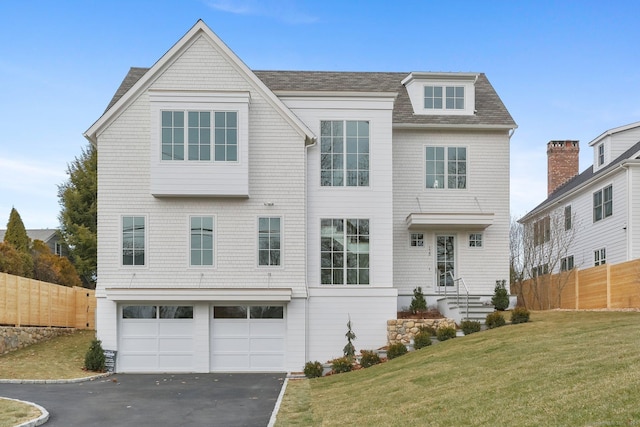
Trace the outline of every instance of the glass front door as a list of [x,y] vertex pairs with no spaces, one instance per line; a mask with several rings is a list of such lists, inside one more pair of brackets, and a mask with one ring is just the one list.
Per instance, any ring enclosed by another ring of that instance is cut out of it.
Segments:
[[437,257],[436,261],[437,265],[438,282],[438,286],[454,286],[455,270],[455,236],[451,235],[439,235],[436,237],[437,241]]

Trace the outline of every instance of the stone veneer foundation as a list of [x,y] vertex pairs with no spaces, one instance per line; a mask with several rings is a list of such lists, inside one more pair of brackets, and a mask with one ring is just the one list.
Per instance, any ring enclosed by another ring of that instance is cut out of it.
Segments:
[[421,327],[430,327],[436,330],[442,327],[450,327],[457,328],[454,319],[444,318],[440,318],[438,319],[395,319],[387,321],[387,336],[388,344],[402,343],[408,345],[412,343],[415,336],[419,331]]
[[0,327],[0,355],[19,349],[38,342],[50,339],[54,337],[71,333],[76,330],[72,328],[29,327]]

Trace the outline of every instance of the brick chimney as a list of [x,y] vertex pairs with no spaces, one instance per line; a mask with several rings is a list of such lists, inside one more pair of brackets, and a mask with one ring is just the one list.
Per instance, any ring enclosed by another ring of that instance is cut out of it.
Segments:
[[548,169],[548,196],[552,194],[555,190],[579,173],[579,141],[575,140],[558,141],[554,140],[547,143]]

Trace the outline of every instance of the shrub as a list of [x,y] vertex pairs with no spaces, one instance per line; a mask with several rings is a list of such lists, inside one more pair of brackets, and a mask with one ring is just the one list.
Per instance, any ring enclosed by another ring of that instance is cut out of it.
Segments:
[[86,370],[100,372],[105,372],[105,357],[103,349],[101,345],[101,341],[95,338],[94,338],[91,343],[89,348],[85,356],[84,366]]
[[502,326],[504,326],[506,322],[502,314],[498,312],[495,312],[488,315],[487,316],[485,321],[485,325],[490,329],[496,328]]
[[465,336],[473,333],[478,332],[481,330],[481,325],[479,321],[478,321],[464,320],[466,321],[462,321],[460,326]]
[[436,330],[434,327],[430,326],[422,326],[419,328],[419,332],[422,333],[428,334],[430,336],[436,336]]
[[323,367],[321,363],[317,361],[312,362],[310,361],[305,364],[304,371],[305,377],[310,378],[314,378],[321,377],[323,373]]
[[421,287],[418,287],[413,290],[414,296],[412,300],[409,308],[411,312],[415,314],[415,313],[427,310],[427,305]]
[[516,307],[511,313],[511,321],[513,324],[524,323],[528,322],[530,317],[530,313],[526,308],[522,307]]
[[442,327],[437,330],[436,335],[436,336],[439,341],[445,341],[456,337],[456,332],[455,328],[451,327]]
[[506,289],[505,280],[497,280],[494,290],[494,295],[491,301],[495,308],[500,311],[504,311],[509,305],[509,298],[508,293]]
[[392,344],[388,346],[387,353],[387,358],[390,360],[403,355],[407,353],[407,347],[402,343],[395,343],[397,344]]
[[415,335],[414,340],[414,349],[418,350],[419,349],[429,346],[432,344],[431,337],[432,335],[430,331],[422,330],[425,328],[420,328],[421,330]]
[[343,357],[335,359],[332,362],[332,369],[335,373],[339,373],[350,372],[352,369],[352,361],[353,360],[348,357]]
[[355,348],[352,341],[356,339],[356,335],[352,330],[350,317],[347,324],[348,330],[345,336],[347,339],[347,343],[343,349],[343,353],[345,357],[350,358],[348,359],[353,360],[355,353]]
[[361,358],[360,363],[363,368],[367,368],[374,365],[381,363],[381,360],[378,354],[374,351],[366,350],[362,350],[361,353]]

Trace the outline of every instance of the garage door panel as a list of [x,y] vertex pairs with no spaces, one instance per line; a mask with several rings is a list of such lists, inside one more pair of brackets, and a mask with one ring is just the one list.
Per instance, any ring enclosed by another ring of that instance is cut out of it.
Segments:
[[284,335],[285,329],[285,325],[283,321],[256,320],[252,320],[250,324],[250,332],[251,336],[272,336]]
[[190,354],[160,354],[158,358],[158,364],[159,368],[172,371],[189,371],[191,366],[193,365],[193,356]]
[[281,352],[284,347],[284,339],[279,337],[265,337],[263,338],[251,338],[251,342],[250,349],[253,352]]
[[155,353],[153,354],[133,354],[119,355],[118,359],[118,363],[122,366],[126,367],[127,370],[140,372],[145,371],[149,371],[153,369],[152,367],[156,366],[157,362],[157,357]]
[[231,337],[240,335],[247,336],[249,333],[249,326],[245,320],[238,320],[216,319],[213,324],[215,336],[231,336]]
[[194,345],[192,337],[164,337],[159,340],[159,351],[175,351],[177,348],[181,351],[192,352]]
[[259,354],[252,354],[250,361],[250,367],[256,370],[267,370],[275,368],[284,369],[284,359],[283,355]]
[[128,336],[130,337],[123,337],[121,340],[121,346],[120,353],[133,352],[155,352],[157,349],[157,338],[153,337],[149,337],[139,336],[134,337]]
[[159,331],[160,335],[176,335],[189,336],[193,335],[193,321],[184,322],[186,321],[173,321],[161,320],[159,324]]
[[156,335],[158,331],[158,326],[156,322],[140,321],[122,321],[122,327],[123,325],[122,331],[125,336],[141,336]]
[[217,352],[246,352],[250,350],[249,338],[238,337],[236,338],[214,338],[212,341],[212,348],[216,349]]
[[247,353],[225,354],[214,353],[211,358],[212,366],[219,370],[240,371],[247,370],[249,363],[249,356]]

